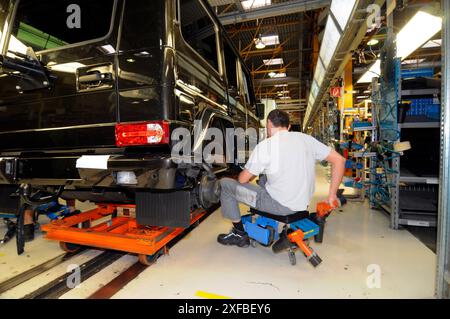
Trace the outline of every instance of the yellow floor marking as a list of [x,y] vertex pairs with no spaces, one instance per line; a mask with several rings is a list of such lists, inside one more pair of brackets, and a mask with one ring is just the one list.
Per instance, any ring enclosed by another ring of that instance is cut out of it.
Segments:
[[218,295],[202,291],[197,291],[195,295],[195,296],[207,299],[231,299],[233,298]]

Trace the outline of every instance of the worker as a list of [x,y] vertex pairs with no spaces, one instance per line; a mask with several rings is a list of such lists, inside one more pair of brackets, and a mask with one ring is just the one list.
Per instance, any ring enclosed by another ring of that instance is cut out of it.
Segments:
[[[327,202],[333,206],[337,199],[338,188],[342,180],[345,168],[345,159],[334,150],[318,141],[311,136],[296,132],[290,132],[289,114],[280,110],[274,110],[268,115],[267,126],[267,132],[268,138],[259,143],[253,151],[244,169],[240,174],[237,181],[226,177],[220,181],[221,189],[221,204],[223,217],[232,221],[233,227],[230,233],[218,235],[218,242],[223,245],[234,245],[240,247],[247,247],[251,244],[248,235],[245,231],[241,218],[239,207],[240,202],[255,209],[275,215],[284,216],[307,210],[315,189],[315,162],[325,160],[332,165],[332,175]],[[261,174],[266,175],[266,181],[257,185],[249,183]]]

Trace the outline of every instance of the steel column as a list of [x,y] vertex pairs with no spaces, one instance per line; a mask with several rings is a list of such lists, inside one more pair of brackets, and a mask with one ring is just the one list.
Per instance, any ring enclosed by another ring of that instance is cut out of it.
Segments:
[[450,290],[449,286],[450,272],[450,207],[449,202],[450,180],[450,85],[450,1],[442,1],[443,17],[443,32],[442,37],[443,41],[442,50],[442,71],[443,75],[442,80],[442,103],[441,110],[442,114],[441,131],[441,155],[440,190],[440,196],[438,222],[438,232],[437,255],[438,259],[437,280],[437,298],[450,298]]

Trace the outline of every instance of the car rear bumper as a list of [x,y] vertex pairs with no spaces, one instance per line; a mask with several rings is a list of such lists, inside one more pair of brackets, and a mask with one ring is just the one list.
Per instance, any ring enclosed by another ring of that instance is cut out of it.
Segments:
[[[108,188],[114,188],[126,186],[137,188],[174,189],[176,166],[168,155],[130,155],[98,155],[51,157],[28,158],[10,157],[0,158],[0,184],[30,184],[34,186],[57,186],[64,185],[66,189],[89,188],[95,187]],[[118,184],[117,174],[121,172],[133,172],[135,177],[133,184]]]

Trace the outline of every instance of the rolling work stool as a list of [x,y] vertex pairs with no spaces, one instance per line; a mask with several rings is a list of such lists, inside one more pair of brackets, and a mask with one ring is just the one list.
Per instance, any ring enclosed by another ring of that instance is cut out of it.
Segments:
[[[324,230],[326,219],[334,208],[339,206],[339,202],[333,207],[324,202],[317,205],[317,213],[310,214],[308,211],[302,211],[286,216],[280,216],[261,211],[251,208],[249,215],[243,216],[242,220],[246,232],[248,233],[252,247],[256,247],[257,243],[267,247],[272,247],[273,253],[279,253],[283,251],[287,251],[291,265],[296,265],[296,257],[295,253],[299,248],[311,264],[316,267],[323,261],[309,245],[310,238],[314,237],[315,242],[320,243],[323,241]],[[278,234],[278,224],[283,222],[284,226],[282,232]]]

